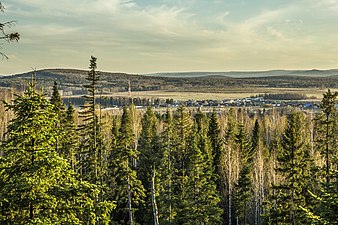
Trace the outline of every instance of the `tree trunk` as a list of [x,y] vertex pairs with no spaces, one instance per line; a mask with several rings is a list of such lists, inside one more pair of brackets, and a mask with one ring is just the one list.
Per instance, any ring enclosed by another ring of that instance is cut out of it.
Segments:
[[127,180],[128,184],[127,182],[128,188],[128,204],[129,220],[129,224],[132,225],[133,225],[133,216],[132,209],[131,194],[131,188],[130,186],[129,175]]
[[154,225],[159,225],[158,216],[158,210],[156,202],[156,198],[155,183],[155,171],[152,172],[151,181],[152,179],[151,186],[151,190],[152,188],[151,195],[152,203],[153,213]]

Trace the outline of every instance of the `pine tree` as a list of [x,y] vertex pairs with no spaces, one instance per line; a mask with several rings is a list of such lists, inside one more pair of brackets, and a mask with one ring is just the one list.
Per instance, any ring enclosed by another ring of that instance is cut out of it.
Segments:
[[321,113],[317,115],[316,120],[315,118],[316,124],[316,140],[317,148],[320,152],[325,161],[324,165],[325,169],[323,169],[324,174],[326,182],[329,185],[331,176],[333,175],[331,169],[333,163],[329,161],[334,157],[338,157],[337,150],[337,143],[338,133],[337,129],[338,113],[336,106],[338,101],[337,99],[338,95],[338,92],[331,93],[330,88],[326,94],[325,92],[321,104]]
[[239,178],[236,184],[235,189],[236,190],[234,198],[234,203],[236,211],[236,220],[238,224],[247,224],[250,206],[250,204],[253,198],[252,172],[253,156],[253,149],[249,142],[248,137],[244,130],[244,125],[242,121],[238,128],[238,132],[236,136],[236,141],[239,147],[241,168],[239,174]]
[[117,139],[117,144],[113,150],[112,148],[109,165],[111,166],[111,173],[110,178],[114,179],[112,183],[113,199],[115,199],[118,207],[113,212],[112,216],[114,221],[121,224],[134,224],[134,212],[143,201],[145,195],[142,183],[137,177],[135,162],[139,156],[139,152],[134,147],[134,136],[132,120],[129,109],[124,107]]
[[85,104],[82,111],[80,111],[80,117],[82,117],[84,124],[79,125],[79,129],[81,132],[81,139],[82,137],[80,148],[81,174],[82,178],[86,180],[97,184],[101,179],[101,174],[99,174],[100,168],[99,169],[100,161],[100,153],[102,142],[101,132],[98,117],[95,110],[96,108],[96,103],[95,99],[97,86],[99,79],[98,73],[96,71],[97,66],[96,62],[96,58],[92,56],[90,62],[90,70],[86,79],[90,83],[83,86],[88,89],[89,95],[85,95]]
[[[215,168],[215,172],[219,177],[220,175],[220,163],[221,147],[221,143],[220,130],[218,118],[216,111],[213,111],[210,117],[209,123],[208,136],[211,142],[212,149],[213,163],[213,164]],[[217,182],[218,188],[218,190],[220,185],[219,182],[220,182],[219,179]]]
[[79,136],[77,128],[77,126],[75,123],[74,113],[75,113],[73,106],[70,104],[67,109],[66,113],[65,114],[65,120],[63,124],[62,123],[63,136],[61,140],[59,141],[61,145],[60,150],[62,157],[63,157],[68,160],[71,166],[74,170],[78,172],[78,164],[79,154],[78,150],[79,144]]
[[58,121],[56,125],[57,127],[58,134],[56,136],[57,141],[56,142],[56,151],[60,153],[58,154],[62,154],[62,152],[60,152],[60,147],[61,149],[62,145],[60,142],[64,137],[65,133],[63,127],[63,125],[65,121],[65,105],[62,99],[57,86],[57,82],[55,80],[53,87],[52,97],[51,97],[50,101],[53,106],[53,109],[57,116]]
[[186,193],[183,193],[184,189],[187,184],[188,178],[187,170],[188,160],[188,148],[189,138],[192,131],[192,119],[184,106],[180,106],[174,113],[173,122],[173,148],[172,152],[173,166],[173,178],[172,176],[173,192],[173,211],[177,212],[177,215],[174,219],[174,224],[182,224],[182,219],[179,214],[183,207],[183,204]]
[[323,168],[319,168],[320,174],[320,187],[310,191],[312,198],[314,201],[314,207],[305,206],[304,210],[307,216],[313,224],[338,224],[338,217],[337,213],[338,209],[338,161],[337,140],[338,136],[337,127],[338,119],[337,102],[338,92],[333,93],[329,90],[324,95],[321,105],[321,112],[315,117],[316,127],[315,131],[316,135],[316,147],[323,159],[324,164]]
[[138,176],[142,183],[145,188],[146,192],[145,208],[140,213],[143,217],[143,223],[150,224],[154,219],[152,215],[153,214],[152,205],[152,200],[156,200],[152,198],[153,180],[154,178],[154,184],[157,182],[153,176],[158,167],[159,168],[160,159],[159,138],[157,134],[157,130],[158,122],[155,113],[151,107],[148,107],[142,118],[142,128],[140,136],[138,143],[138,149],[140,153],[138,167]]
[[[213,168],[211,163],[212,159],[206,152],[211,152],[210,140],[208,142],[207,136],[197,132],[199,125],[197,125],[200,121],[197,120],[196,131],[190,134],[189,143],[189,150],[186,185],[182,187],[182,192],[180,193],[182,201],[182,208],[179,213],[179,224],[203,225],[210,224],[220,224],[221,222],[222,209],[219,208],[220,197],[216,189],[216,185],[213,178]],[[201,146],[200,143],[206,143]]]
[[164,117],[164,127],[160,137],[161,155],[159,171],[159,179],[162,181],[158,189],[159,196],[158,200],[159,218],[160,224],[168,225],[169,224],[173,224],[174,218],[177,216],[176,207],[174,207],[173,185],[174,160],[173,157],[173,144],[174,144],[173,140],[174,136],[173,131],[173,121],[171,113],[168,109]]
[[294,112],[289,115],[287,126],[284,131],[281,143],[281,149],[277,157],[278,163],[276,171],[282,178],[281,183],[272,187],[276,192],[276,196],[273,197],[274,209],[270,209],[270,215],[269,222],[275,224],[307,224],[309,220],[306,220],[305,214],[301,207],[306,207],[307,189],[309,177],[310,159],[307,143],[305,141],[306,134],[304,127],[304,120],[303,115],[299,112]]
[[53,86],[53,90],[52,95],[50,101],[53,106],[53,108],[59,118],[60,121],[63,113],[65,110],[65,105],[60,94],[58,89],[57,82],[55,81]]
[[97,194],[98,190],[95,185],[77,180],[73,170],[71,169],[67,160],[59,156],[54,148],[56,140],[55,137],[57,133],[55,126],[58,122],[52,106],[46,98],[35,90],[35,82],[32,82],[28,90],[21,96],[17,96],[14,100],[12,104],[7,104],[7,109],[13,111],[15,115],[8,128],[7,139],[1,146],[4,153],[0,160],[0,224],[94,224],[100,219],[103,223],[107,224],[109,220],[107,216],[113,205],[107,202],[98,205],[94,204],[92,198]]

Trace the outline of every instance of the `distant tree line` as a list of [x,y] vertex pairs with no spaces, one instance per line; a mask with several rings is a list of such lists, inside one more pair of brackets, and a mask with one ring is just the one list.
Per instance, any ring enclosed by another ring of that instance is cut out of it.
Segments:
[[[100,97],[101,96],[95,96],[96,102],[100,104],[101,108],[107,108],[116,106],[119,107],[127,106],[131,104],[132,103],[137,106],[145,106],[143,107],[157,105],[160,103],[160,99],[156,98],[150,98],[152,99],[146,98],[139,98],[119,97],[114,97],[110,96],[108,97],[104,96]],[[84,105],[85,101],[85,99],[81,97],[64,97],[63,100],[64,101],[66,105],[72,104],[74,106],[79,106]],[[169,100],[166,102],[173,102],[173,100]]]
[[267,93],[263,94],[259,94],[254,96],[250,96],[255,98],[258,97],[263,97],[264,99],[273,100],[300,100],[313,99],[313,97],[309,98],[306,94],[298,93],[277,93],[269,94],[271,93]]
[[[180,77],[160,77],[137,75],[118,73],[113,73],[101,72],[101,81],[100,90],[104,94],[112,94],[119,91],[128,91],[128,84],[130,81],[132,91],[153,91],[157,90],[172,91],[210,92],[224,92],[231,88],[245,88],[254,92],[259,88],[263,87],[278,88],[338,88],[338,76],[314,77],[289,76],[271,77],[241,78],[234,78],[218,76],[216,77],[192,77],[188,78]],[[82,85],[86,83],[86,71],[80,70],[56,69],[45,70],[37,71],[37,85],[45,87],[48,91],[52,86],[56,80],[59,84],[59,90],[72,91],[74,95],[86,93],[86,89]],[[0,77],[0,86],[5,87],[12,87],[21,88],[23,80],[30,81],[30,73],[25,73],[12,76],[8,76]]]

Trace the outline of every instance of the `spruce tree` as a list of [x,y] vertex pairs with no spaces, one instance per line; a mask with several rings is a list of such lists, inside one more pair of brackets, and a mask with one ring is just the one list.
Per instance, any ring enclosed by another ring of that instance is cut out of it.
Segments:
[[53,106],[53,108],[59,118],[59,120],[61,120],[61,116],[62,114],[65,110],[65,105],[60,94],[58,89],[57,82],[55,81],[53,86],[53,90],[52,95],[50,101]]
[[337,106],[338,102],[338,92],[331,93],[330,88],[326,94],[325,92],[321,104],[321,111],[315,119],[316,123],[316,137],[315,139],[316,143],[316,147],[320,152],[323,158],[325,163],[324,162],[323,174],[325,178],[325,182],[329,185],[331,177],[335,175],[332,173],[331,168],[335,169],[335,164],[330,160],[338,156],[337,146],[338,130],[337,126],[338,116]]
[[234,202],[236,213],[236,220],[238,224],[247,224],[249,219],[248,220],[250,209],[250,204],[253,198],[252,172],[253,166],[253,149],[249,142],[248,137],[244,130],[244,125],[242,121],[238,128],[238,132],[236,135],[236,141],[239,147],[240,157],[240,166],[241,168],[239,174],[239,178],[235,186],[235,191]]
[[154,220],[153,215],[152,202],[157,199],[152,198],[153,182],[154,178],[154,184],[158,183],[154,176],[155,172],[159,167],[160,160],[161,156],[159,146],[159,138],[157,134],[157,130],[158,122],[155,113],[151,107],[148,107],[142,118],[142,128],[140,136],[138,143],[138,149],[140,153],[138,167],[138,176],[142,183],[145,188],[146,192],[145,207],[140,214],[142,214],[143,219],[143,223],[149,224]]
[[174,163],[173,152],[173,147],[174,143],[173,140],[174,136],[173,131],[173,120],[171,112],[167,110],[164,116],[163,122],[164,124],[163,132],[161,134],[160,141],[161,151],[161,155],[159,171],[159,179],[162,181],[158,189],[159,195],[158,202],[159,216],[159,220],[160,224],[168,225],[169,224],[173,224],[174,219],[177,214],[176,207],[174,207],[173,184]]
[[[188,147],[189,151],[188,156],[187,172],[186,185],[184,185],[180,194],[182,201],[182,207],[180,210],[178,215],[179,219],[179,224],[189,224],[193,225],[197,224],[201,225],[212,224],[220,224],[221,222],[222,209],[219,207],[220,197],[216,189],[216,185],[213,176],[213,168],[211,163],[212,159],[206,153],[211,151],[210,141],[208,140],[207,136],[197,132],[198,128],[198,124],[196,124],[195,132],[191,133],[189,140]],[[207,143],[203,145],[200,145],[201,142]]]
[[316,125],[315,129],[316,139],[316,150],[320,152],[323,160],[323,167],[319,167],[319,176],[320,174],[319,188],[310,191],[314,203],[314,207],[305,206],[304,210],[307,216],[313,224],[338,224],[338,217],[337,213],[338,209],[338,156],[337,146],[338,130],[337,128],[338,120],[337,102],[338,92],[333,93],[329,90],[324,95],[321,105],[321,112],[317,114],[315,119]]
[[[220,175],[220,166],[221,146],[221,140],[219,123],[218,118],[216,111],[213,111],[210,117],[209,121],[208,136],[211,142],[212,149],[213,163],[213,164],[215,168],[215,172],[219,177]],[[218,190],[220,185],[219,182],[220,182],[219,179],[217,182],[218,188]]]
[[145,194],[144,188],[141,181],[137,177],[135,161],[138,161],[139,153],[134,147],[134,137],[133,126],[130,111],[127,107],[124,107],[117,139],[117,143],[114,149],[112,149],[109,165],[111,166],[110,179],[113,179],[112,184],[113,199],[115,199],[117,206],[112,215],[114,221],[120,224],[134,224],[135,222],[134,213],[143,201]]
[[304,117],[302,113],[298,112],[293,112],[288,116],[287,126],[284,131],[281,142],[281,149],[277,157],[278,164],[275,171],[281,176],[281,183],[272,187],[275,191],[276,195],[272,197],[274,208],[270,209],[270,216],[269,221],[273,224],[305,224],[309,223],[302,208],[306,206],[307,190],[309,178],[310,159],[308,147],[306,140],[306,135],[304,127]]
[[89,94],[84,96],[85,100],[85,104],[80,112],[80,116],[84,122],[79,127],[81,134],[80,157],[81,170],[81,174],[82,178],[93,183],[99,183],[102,174],[99,174],[100,168],[100,153],[102,142],[101,131],[98,117],[96,113],[96,91],[99,79],[99,76],[96,70],[97,66],[97,58],[92,56],[90,60],[90,70],[86,79],[90,83],[83,86],[88,89],[87,90]]
[[60,142],[60,140],[62,140],[64,138],[65,134],[63,127],[63,125],[65,121],[65,106],[60,94],[57,86],[57,82],[55,81],[53,86],[53,90],[52,95],[50,101],[53,106],[53,109],[57,116],[57,121],[56,125],[58,133],[56,136],[57,141],[56,142],[56,151],[60,153],[58,154],[62,154],[60,151],[60,149],[62,145]]
[[59,156],[54,147],[55,146],[57,130],[55,129],[57,122],[57,116],[53,110],[53,107],[46,98],[35,90],[35,82],[32,82],[26,92],[20,96],[18,95],[11,104],[7,104],[7,109],[14,111],[15,117],[8,126],[7,139],[0,148],[5,152],[0,159],[0,224],[95,224],[99,220],[106,224],[110,221],[107,216],[113,205],[106,202],[96,205],[92,199],[97,194],[98,190],[96,186],[87,182],[77,180],[77,179],[67,160]]

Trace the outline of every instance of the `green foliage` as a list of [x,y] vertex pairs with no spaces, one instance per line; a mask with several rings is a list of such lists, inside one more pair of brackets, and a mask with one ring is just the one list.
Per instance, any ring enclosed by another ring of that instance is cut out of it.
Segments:
[[97,184],[102,178],[103,174],[101,173],[102,169],[100,168],[102,165],[102,151],[103,143],[101,133],[101,125],[95,111],[96,107],[95,99],[97,86],[99,79],[99,77],[96,71],[97,66],[95,57],[91,56],[90,63],[90,70],[86,79],[90,83],[84,86],[87,90],[89,94],[85,96],[85,104],[82,111],[80,112],[80,116],[83,120],[83,124],[79,125],[79,129],[81,133],[80,158],[81,174],[82,178],[93,183]]
[[210,152],[210,142],[205,145],[200,145],[201,142],[206,142],[207,136],[193,132],[190,136],[189,145],[189,154],[188,159],[187,172],[184,185],[182,185],[181,193],[179,195],[181,200],[180,205],[180,209],[178,215],[178,224],[220,224],[221,222],[222,209],[218,206],[220,199],[216,189],[216,185],[213,179],[213,168],[210,162],[211,160],[205,152]]
[[43,95],[38,93],[35,89],[34,83],[32,83],[27,91],[21,96],[16,96],[12,104],[7,104],[7,109],[14,111],[15,117],[8,126],[7,139],[2,145],[3,155],[0,159],[0,223],[5,224],[94,224],[101,218],[102,223],[108,224],[107,215],[114,205],[106,201],[97,206],[92,199],[97,194],[98,190],[95,185],[77,180],[76,176],[70,166],[67,160],[59,156],[54,147],[55,143],[57,116],[53,111],[53,107]]
[[300,112],[294,112],[289,115],[287,126],[284,131],[281,143],[281,149],[277,156],[278,164],[275,171],[282,177],[281,183],[272,187],[275,191],[275,196],[272,196],[273,202],[273,207],[270,212],[270,216],[269,220],[273,223],[292,224],[304,224],[308,223],[302,208],[306,206],[307,194],[307,189],[310,173],[310,158],[307,143],[305,142],[304,117]]
[[172,224],[173,220],[177,214],[176,209],[173,205],[173,201],[174,197],[173,192],[173,175],[174,169],[173,146],[173,124],[171,112],[167,110],[166,114],[164,116],[164,127],[160,137],[160,142],[161,150],[162,154],[160,159],[159,174],[159,179],[161,180],[161,184],[158,188],[158,200],[159,216],[160,224]]
[[338,136],[337,127],[338,120],[337,103],[338,92],[333,93],[329,90],[324,95],[321,105],[321,111],[315,119],[316,125],[316,147],[323,159],[324,163],[323,167],[319,171],[319,188],[309,191],[311,195],[314,205],[313,207],[305,206],[303,209],[306,213],[307,218],[314,224],[338,224],[338,217],[337,213],[338,209],[338,161],[337,140]]
[[[131,115],[130,110],[126,107],[124,107],[117,139],[117,144],[111,151],[110,161],[109,164],[111,169],[109,179],[112,179],[111,184],[111,190],[113,197],[117,202],[117,206],[112,215],[114,221],[123,224],[127,224],[129,220],[127,215],[132,210],[132,214],[142,202],[145,196],[145,191],[141,181],[137,178],[136,165],[139,155],[139,151],[134,148],[134,135]],[[128,201],[131,200],[131,206],[132,208],[128,210]],[[131,199],[127,199],[129,194],[131,194]]]
[[321,112],[317,115],[315,119],[316,125],[316,147],[320,152],[325,161],[324,168],[322,171],[322,176],[326,178],[326,183],[329,184],[331,179],[334,174],[332,170],[336,167],[332,161],[331,161],[334,157],[338,157],[337,148],[338,130],[337,126],[338,116],[337,106],[338,102],[337,98],[338,96],[338,92],[331,93],[330,88],[326,94],[325,92],[321,104]]
[[148,107],[142,118],[142,128],[138,143],[138,149],[140,153],[138,167],[138,176],[142,183],[145,188],[146,193],[146,197],[145,202],[146,204],[144,208],[140,213],[142,215],[144,224],[150,224],[153,220],[152,210],[151,195],[151,181],[152,175],[157,168],[159,168],[161,155],[160,153],[159,138],[157,134],[157,128],[158,122],[155,113],[151,107]]

